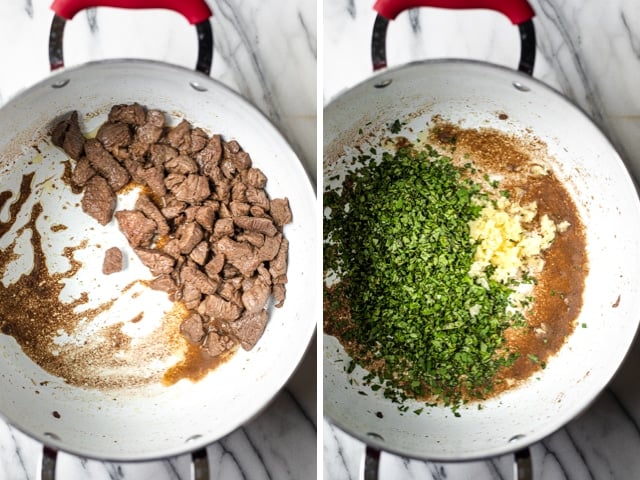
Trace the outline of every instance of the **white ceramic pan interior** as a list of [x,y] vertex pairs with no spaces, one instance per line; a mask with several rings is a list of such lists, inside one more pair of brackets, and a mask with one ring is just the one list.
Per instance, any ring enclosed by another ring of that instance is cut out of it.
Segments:
[[[359,382],[366,373],[359,367],[350,375],[344,372],[349,358],[335,338],[324,334],[324,413],[337,426],[373,446],[406,456],[442,460],[463,460],[497,455],[524,447],[550,434],[585,409],[611,379],[633,341],[640,316],[640,250],[640,206],[634,185],[621,159],[603,134],[584,113],[556,92],[538,81],[518,72],[486,64],[466,61],[428,61],[388,70],[358,85],[333,100],[324,110],[324,181],[330,183],[329,177],[344,170],[346,155],[359,142],[366,144],[368,133],[382,130],[397,119],[409,122],[401,134],[413,139],[435,113],[466,128],[487,127],[523,134],[530,132],[547,144],[554,171],[573,197],[587,230],[587,247],[590,269],[585,285],[583,303],[577,327],[559,353],[551,358],[546,369],[521,386],[482,403],[484,408],[479,410],[476,403],[460,409],[461,417],[456,419],[449,408],[432,408],[417,416],[411,411],[425,404],[417,402],[404,414],[382,395],[382,390],[374,391]],[[507,121],[497,118],[500,111],[508,115]],[[384,88],[375,87],[392,81]]]
[[[260,112],[231,90],[200,73],[156,62],[119,60],[91,63],[78,68],[67,69],[21,93],[0,110],[0,190],[14,193],[0,213],[0,222],[8,222],[10,205],[15,202],[23,175],[35,171],[30,199],[24,204],[13,228],[2,237],[0,247],[5,250],[28,219],[34,201],[44,206],[37,224],[50,271],[67,272],[70,262],[61,255],[64,247],[76,247],[86,240],[86,247],[76,249],[74,256],[83,264],[76,277],[66,281],[61,300],[67,301],[87,291],[91,305],[114,299],[113,306],[96,320],[93,338],[100,336],[100,328],[115,323],[124,333],[141,336],[152,331],[172,306],[163,293],[151,291],[135,281],[151,277],[127,245],[114,220],[103,228],[81,211],[79,200],[61,180],[67,155],[47,141],[47,135],[55,121],[78,109],[83,129],[95,132],[113,104],[135,102],[170,113],[173,125],[183,118],[228,140],[236,139],[268,178],[267,191],[271,198],[288,197],[294,220],[283,229],[290,242],[287,299],[282,309],[270,308],[270,318],[263,336],[251,352],[240,351],[199,382],[182,380],[169,388],[156,382],[136,388],[106,390],[74,387],[46,372],[24,354],[12,336],[0,335],[0,412],[11,424],[48,445],[86,457],[125,460],[136,460],[170,456],[211,443],[239,427],[262,410],[286,382],[303,355],[314,330],[320,303],[314,281],[318,274],[313,253],[317,248],[315,195],[301,163],[282,136]],[[1,278],[5,286],[30,269],[33,257],[27,232],[16,245],[18,258]],[[120,246],[125,254],[125,271],[107,277],[100,273],[105,249],[110,246]],[[175,356],[167,355],[158,359],[144,358],[133,364],[139,377],[156,372],[176,362]],[[130,320],[143,312],[143,319],[134,326]]]

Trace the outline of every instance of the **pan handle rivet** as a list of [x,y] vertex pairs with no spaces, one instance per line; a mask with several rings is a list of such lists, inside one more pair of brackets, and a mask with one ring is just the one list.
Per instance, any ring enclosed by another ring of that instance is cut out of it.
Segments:
[[195,90],[199,92],[206,92],[208,89],[197,82],[196,81],[192,81],[188,84]]
[[61,440],[59,436],[57,434],[49,432],[44,432],[44,436],[60,441]]
[[196,440],[203,437],[199,434],[196,434],[189,437],[185,440],[185,443],[188,443],[192,441]]
[[384,437],[379,434],[378,434],[374,432],[367,432],[367,435],[373,438],[380,439],[378,440],[385,441]]
[[56,89],[65,87],[70,81],[70,79],[64,79],[56,82],[51,85],[52,88],[56,88]]
[[522,92],[529,92],[530,90],[530,88],[523,84],[517,81],[512,82],[512,84],[516,89]]
[[518,434],[512,437],[508,440],[509,443],[517,441],[525,437],[526,436],[522,434]]
[[375,88],[384,88],[388,86],[392,83],[392,79],[385,79],[387,80],[383,80],[375,84],[374,85]]

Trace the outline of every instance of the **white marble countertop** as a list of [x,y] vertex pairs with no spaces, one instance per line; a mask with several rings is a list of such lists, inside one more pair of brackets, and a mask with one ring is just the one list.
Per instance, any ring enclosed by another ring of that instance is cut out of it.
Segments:
[[[608,135],[629,166],[636,179],[640,179],[640,97],[636,82],[640,75],[640,9],[637,1],[585,2],[577,0],[530,0],[537,15],[534,20],[538,42],[538,48],[534,76],[562,92],[583,108]],[[531,451],[535,479],[553,480],[570,479],[623,479],[640,478],[640,390],[636,372],[640,369],[640,346],[635,346],[612,383],[584,414],[544,440],[532,446]],[[476,10],[460,12],[430,9],[418,9],[400,16],[390,24],[387,45],[389,65],[397,65],[413,60],[442,57],[473,58],[516,68],[520,47],[517,32],[506,18],[494,12]],[[323,97],[325,104],[342,91],[371,75],[370,52],[370,35],[375,16],[372,0],[325,0],[323,17],[324,41]],[[406,459],[382,453],[380,479],[487,480],[513,478],[513,455],[467,463],[432,463]],[[325,419],[323,426],[323,466],[325,479],[356,479],[364,452],[364,445],[333,426]]]
[[[314,184],[316,172],[316,41],[317,12],[315,3],[302,0],[266,4],[259,0],[240,1],[208,1],[214,13],[211,21],[215,40],[212,76],[238,92],[264,112],[283,133],[301,159]],[[300,367],[287,385],[266,410],[247,425],[207,448],[211,467],[211,478],[246,479],[278,478],[285,479],[314,478],[316,473],[316,343],[314,339]],[[65,65],[71,66],[105,58],[143,58],[163,61],[191,68],[195,65],[197,46],[194,29],[180,16],[170,11],[129,11],[107,8],[83,11],[67,24],[65,32]],[[50,0],[0,1],[0,62],[3,72],[0,76],[0,104],[49,74],[47,46],[51,19]],[[162,461],[138,463],[113,463],[88,460],[61,453],[58,457],[56,473],[59,479],[179,480],[191,478],[190,457],[186,455]],[[43,446],[0,420],[0,480],[31,480],[39,478]]]

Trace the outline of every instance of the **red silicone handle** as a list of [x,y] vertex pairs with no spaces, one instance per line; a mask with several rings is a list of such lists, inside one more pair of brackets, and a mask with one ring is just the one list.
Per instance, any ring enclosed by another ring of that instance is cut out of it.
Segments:
[[211,17],[212,13],[205,0],[54,0],[51,6],[52,10],[59,16],[67,20],[71,20],[77,13],[85,9],[98,6],[123,8],[132,9],[148,9],[159,8],[172,10],[183,15],[192,25],[200,23]]
[[494,10],[504,14],[510,19],[512,23],[518,25],[533,18],[535,14],[532,8],[526,0],[377,0],[373,8],[382,16],[390,20],[395,19],[397,15],[406,10],[418,7],[433,7],[453,9],[472,9],[481,8]]

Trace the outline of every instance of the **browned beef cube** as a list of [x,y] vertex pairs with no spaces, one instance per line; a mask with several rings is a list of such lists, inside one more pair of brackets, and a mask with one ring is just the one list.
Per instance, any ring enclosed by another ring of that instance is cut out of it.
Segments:
[[149,158],[152,164],[156,167],[164,167],[167,162],[172,159],[178,156],[179,152],[171,146],[164,144],[157,143],[149,146]]
[[230,333],[238,339],[242,348],[248,351],[253,348],[264,332],[268,318],[267,310],[262,310],[255,313],[245,312],[240,318],[229,325]]
[[198,172],[198,167],[195,161],[190,157],[186,155],[179,155],[166,162],[164,166],[167,171],[171,173],[176,173],[180,174],[185,175]]
[[156,205],[150,200],[148,196],[141,194],[138,198],[135,205],[135,209],[139,210],[147,217],[155,222],[157,226],[157,234],[163,236],[170,234],[170,228],[166,220],[166,219]]
[[111,247],[105,251],[105,255],[102,270],[103,274],[107,275],[121,271],[123,267],[123,258],[122,253],[120,249],[116,247]]
[[160,138],[163,132],[165,121],[164,113],[158,110],[149,110],[146,114],[145,123],[136,129],[135,138],[136,143],[140,143],[150,145],[157,142]]
[[274,300],[274,306],[278,308],[282,307],[284,303],[286,296],[286,287],[283,283],[273,284],[272,292]]
[[200,172],[215,181],[216,177],[214,173],[219,164],[220,160],[222,157],[222,144],[220,135],[213,135],[207,144],[206,147],[196,154],[195,158],[200,168]]
[[258,249],[258,257],[263,261],[270,261],[274,259],[279,251],[282,240],[282,234],[278,233],[278,234],[272,237],[264,236],[264,242],[263,246]]
[[221,253],[214,255],[212,259],[207,263],[205,267],[205,271],[209,277],[214,278],[221,272],[224,266],[225,259],[224,254]]
[[141,169],[138,173],[142,180],[144,184],[148,186],[153,194],[158,198],[162,198],[167,194],[164,181],[164,175],[161,169],[156,167],[150,167]]
[[187,309],[192,310],[197,309],[199,306],[201,301],[202,295],[199,289],[193,283],[187,283],[182,286],[182,301]]
[[281,227],[286,224],[291,223],[292,219],[292,215],[289,204],[288,198],[278,198],[271,201],[270,213],[274,221],[275,225]]
[[103,145],[107,150],[113,153],[116,149],[129,146],[132,140],[130,128],[127,124],[119,122],[115,123],[109,122],[105,122],[98,130],[96,137]]
[[189,174],[184,181],[171,190],[179,201],[184,201],[193,204],[199,203],[207,199],[211,195],[208,179],[204,176],[193,174]]
[[234,164],[236,169],[240,172],[246,171],[250,169],[252,164],[251,158],[247,152],[241,151],[233,155],[232,160]]
[[236,201],[230,201],[229,208],[231,212],[232,217],[245,216],[249,214],[250,208],[251,206],[247,203]]
[[207,144],[209,140],[207,133],[200,127],[197,127],[191,130],[191,138],[190,153],[194,154],[202,150]]
[[246,183],[251,186],[255,188],[261,189],[265,187],[267,182],[267,178],[261,170],[257,168],[250,168],[246,174]]
[[256,249],[251,244],[242,242],[237,242],[228,237],[223,237],[215,242],[213,246],[216,254],[222,253],[228,262],[239,270],[244,277],[251,277],[261,262],[260,258],[256,254]]
[[84,150],[85,137],[83,135],[79,126],[78,115],[77,111],[73,111],[68,120],[64,120],[58,123],[54,128],[51,135],[53,144],[61,148],[72,158],[76,160],[80,158]]
[[132,247],[149,247],[153,240],[156,230],[156,223],[152,220],[146,217],[142,212],[135,210],[122,210],[116,212],[115,216],[120,229],[123,233]]
[[204,337],[205,333],[203,324],[202,319],[197,313],[193,313],[181,323],[180,328],[182,335],[186,337],[189,341],[196,344],[201,342]]
[[218,356],[225,352],[233,349],[236,344],[232,339],[225,335],[219,335],[217,332],[211,331],[208,335],[204,342],[203,346],[204,350],[209,356],[214,357]]
[[207,241],[202,241],[196,245],[190,253],[189,256],[194,262],[201,266],[205,264],[207,260],[209,251],[209,245]]
[[203,272],[191,261],[187,261],[180,270],[180,284],[185,286],[190,285],[202,294],[211,295],[215,293],[219,285]]
[[271,293],[271,286],[262,281],[258,276],[253,282],[250,288],[243,291],[241,299],[242,299],[242,303],[248,313],[257,313],[264,309]]
[[258,218],[247,216],[241,216],[233,218],[234,224],[243,229],[249,231],[253,231],[257,232],[262,233],[268,236],[273,236],[277,234],[277,230],[273,223],[271,219],[265,218]]
[[97,174],[87,181],[81,202],[82,210],[95,219],[102,225],[106,225],[111,219],[116,206],[116,196],[106,180]]
[[213,236],[217,238],[234,234],[234,224],[232,218],[221,218],[216,221],[214,225]]
[[[244,232],[236,235],[236,240],[240,242],[247,242],[256,247],[263,247],[265,243],[265,235],[261,234],[257,232]],[[275,237],[267,237],[270,238],[277,238]]]
[[287,239],[283,237],[278,253],[273,261],[271,261],[269,267],[269,271],[271,275],[274,279],[282,275],[286,275],[289,243]]
[[204,235],[201,227],[195,222],[189,222],[182,225],[177,229],[176,234],[179,244],[181,253],[186,255],[190,253],[196,245],[202,241]]
[[130,177],[127,171],[103,146],[97,139],[90,139],[85,142],[85,150],[87,158],[94,169],[107,180],[112,189],[116,192],[129,182]]
[[231,201],[234,201],[246,203],[247,201],[246,191],[248,186],[240,181],[234,181],[231,191]]
[[151,273],[155,276],[163,274],[167,274],[172,273],[175,262],[173,258],[167,254],[159,250],[140,247],[136,247],[134,251],[140,259],[143,264],[150,269]]
[[169,130],[166,135],[167,140],[171,146],[182,152],[188,153],[191,146],[191,126],[188,121],[182,120],[179,124]]
[[78,187],[84,187],[90,178],[92,178],[96,173],[95,168],[94,170],[87,158],[83,156],[78,161],[72,173],[71,180],[72,184]]
[[202,206],[198,207],[195,213],[195,220],[206,230],[210,232],[212,231],[216,213],[218,205],[217,204],[206,204]]
[[253,187],[249,187],[246,192],[247,200],[252,206],[257,206],[261,208],[265,211],[269,211],[270,207],[270,202],[267,196],[265,191],[262,189],[257,189]]
[[162,214],[169,220],[173,219],[177,217],[185,210],[187,206],[186,202],[181,202],[175,199],[176,198],[172,198],[166,201],[166,206],[161,209]]
[[215,294],[213,295],[207,295],[205,299],[201,303],[198,308],[198,313],[218,322],[223,321],[232,321],[238,318],[241,313],[241,308],[237,305],[224,299]]
[[139,126],[144,124],[146,116],[144,109],[141,105],[135,103],[131,105],[116,105],[111,108],[108,118],[110,122],[122,122],[131,125]]
[[150,281],[149,285],[152,289],[166,292],[171,295],[175,293],[178,287],[173,279],[170,274],[162,274]]

